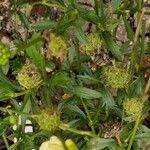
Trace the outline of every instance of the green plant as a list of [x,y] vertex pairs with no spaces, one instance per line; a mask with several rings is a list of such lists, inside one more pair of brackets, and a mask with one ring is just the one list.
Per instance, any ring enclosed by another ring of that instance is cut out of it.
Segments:
[[[115,0],[110,1],[94,0],[93,4],[81,2],[74,0],[43,0],[38,2],[26,0],[17,1],[13,0],[6,8],[9,15],[3,18],[2,22],[12,23],[13,29],[2,29],[10,36],[8,42],[6,41],[0,43],[0,110],[1,114],[0,121],[0,143],[9,150],[25,150],[38,149],[42,150],[51,148],[53,150],[124,150],[139,150],[150,145],[149,112],[149,90],[150,86],[149,61],[149,53],[150,45],[145,36],[147,31],[146,20],[143,18],[150,13],[144,8],[146,4],[141,0],[137,1]],[[27,132],[27,126],[31,126],[33,131]],[[0,39],[3,41],[7,37]],[[17,139],[16,143],[14,139]]]

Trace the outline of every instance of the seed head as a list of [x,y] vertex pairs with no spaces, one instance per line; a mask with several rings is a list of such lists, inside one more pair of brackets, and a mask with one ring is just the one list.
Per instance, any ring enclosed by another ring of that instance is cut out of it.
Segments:
[[34,64],[30,63],[26,64],[22,67],[22,68],[18,74],[17,78],[19,83],[25,88],[28,89],[38,88],[42,80],[41,79],[41,75],[38,71],[38,69]]
[[130,75],[128,70],[124,68],[122,64],[117,64],[114,66],[107,66],[103,68],[103,73],[104,79],[107,85],[109,85],[113,87],[114,88],[125,88],[128,84],[130,80]]
[[140,115],[142,114],[144,102],[141,98],[133,98],[129,99],[128,97],[128,99],[124,101],[123,105],[124,111],[125,112],[127,116],[130,116],[134,118],[132,119],[135,119]]
[[56,34],[51,34],[51,39],[49,43],[49,48],[51,55],[57,58],[59,58],[66,53],[67,48],[67,44],[66,43],[62,38],[62,37],[54,35]]
[[100,48],[102,43],[102,41],[101,41],[99,36],[98,33],[90,33],[88,34],[87,35],[87,43],[81,45],[80,49],[86,53],[89,54],[95,51],[95,50]]
[[37,122],[39,125],[41,129],[49,131],[53,131],[56,130],[60,123],[60,113],[56,110],[53,108],[54,109],[48,108],[44,110],[43,110],[41,114],[35,116],[34,118]]

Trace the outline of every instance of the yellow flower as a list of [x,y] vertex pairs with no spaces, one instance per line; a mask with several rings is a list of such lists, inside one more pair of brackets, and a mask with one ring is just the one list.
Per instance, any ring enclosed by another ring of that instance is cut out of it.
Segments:
[[88,54],[95,51],[95,50],[100,48],[102,43],[102,41],[101,41],[98,33],[90,33],[88,34],[87,35],[87,43],[81,45],[80,49]]
[[40,84],[42,80],[41,78],[41,74],[38,72],[38,68],[33,64],[29,63],[30,64],[25,64],[22,68],[18,74],[17,78],[19,83],[25,88],[27,89],[31,89],[39,87]]
[[54,136],[52,136],[49,141],[47,141],[43,143],[42,144],[39,149],[40,150],[65,150],[65,149],[62,142],[61,141],[58,137]]
[[8,45],[5,44],[0,42],[0,65],[4,65],[8,62],[10,55],[10,50],[8,46]]
[[114,88],[125,88],[128,84],[130,80],[130,75],[128,70],[123,67],[123,64],[117,64],[114,66],[107,66],[103,68],[103,73],[104,79],[107,85],[109,85],[113,87]]
[[123,106],[124,110],[128,117],[129,116],[130,116],[134,118],[135,119],[140,115],[142,114],[144,102],[141,98],[133,98],[129,99],[128,97],[128,99],[124,101]]

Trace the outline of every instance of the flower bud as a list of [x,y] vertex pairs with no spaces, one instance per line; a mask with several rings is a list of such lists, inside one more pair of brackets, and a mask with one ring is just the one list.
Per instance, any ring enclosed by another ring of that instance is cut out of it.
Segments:
[[103,73],[104,79],[107,85],[109,85],[113,87],[114,88],[126,88],[130,80],[130,75],[128,70],[124,68],[122,64],[117,64],[114,66],[107,66],[103,68]]
[[19,83],[25,88],[28,89],[38,88],[42,80],[41,79],[41,75],[38,71],[38,69],[34,64],[28,63],[30,64],[25,64],[22,68],[18,74],[17,78]]
[[65,142],[65,144],[68,150],[78,150],[78,149],[76,145],[71,139],[67,139]]
[[125,112],[127,116],[130,116],[134,118],[132,119],[135,119],[140,115],[142,114],[144,102],[141,98],[133,98],[129,99],[128,97],[128,99],[124,101],[123,105],[124,111]]
[[66,42],[59,36],[56,36],[56,35],[52,33],[51,35],[51,39],[49,44],[49,48],[51,55],[57,58],[59,58],[66,54],[67,46]]
[[9,118],[9,120],[10,124],[14,125],[18,124],[19,120],[18,116],[16,115],[11,115]]
[[57,129],[60,123],[60,114],[57,110],[48,108],[44,110],[43,110],[41,114],[35,116],[34,118],[37,122],[39,125],[41,129],[49,131],[53,131]]
[[86,53],[89,54],[95,51],[95,50],[100,48],[102,43],[102,41],[101,41],[98,33],[90,33],[88,34],[87,35],[87,43],[81,45],[80,49],[82,49],[80,50]]
[[0,65],[4,65],[8,62],[10,55],[10,51],[8,45],[4,44],[5,43],[0,43]]

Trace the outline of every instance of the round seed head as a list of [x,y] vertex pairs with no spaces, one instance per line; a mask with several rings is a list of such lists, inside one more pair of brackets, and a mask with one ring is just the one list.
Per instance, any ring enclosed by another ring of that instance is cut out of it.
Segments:
[[34,64],[30,63],[29,64],[25,64],[20,71],[17,76],[18,81],[20,84],[21,85],[25,88],[28,89],[38,88],[42,80],[41,79],[41,75],[38,71],[38,69]]

